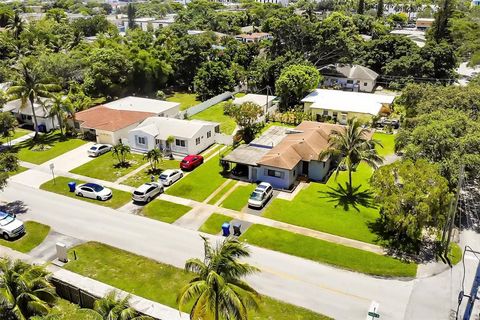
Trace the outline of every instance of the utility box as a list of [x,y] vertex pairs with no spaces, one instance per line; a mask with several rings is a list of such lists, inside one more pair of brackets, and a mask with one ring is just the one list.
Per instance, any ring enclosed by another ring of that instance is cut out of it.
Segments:
[[66,263],[68,262],[67,245],[63,243],[58,243],[60,242],[56,243],[57,257],[59,261]]

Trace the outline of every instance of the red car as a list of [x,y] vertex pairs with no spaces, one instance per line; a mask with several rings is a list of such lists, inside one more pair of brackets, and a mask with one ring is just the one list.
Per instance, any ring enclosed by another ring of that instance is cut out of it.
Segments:
[[192,170],[197,167],[203,163],[203,156],[199,155],[187,155],[180,163],[180,168],[184,170]]

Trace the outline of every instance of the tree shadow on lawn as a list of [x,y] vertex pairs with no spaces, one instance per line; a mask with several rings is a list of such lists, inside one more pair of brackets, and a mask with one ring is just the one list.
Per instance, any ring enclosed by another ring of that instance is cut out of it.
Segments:
[[359,205],[368,208],[376,208],[373,202],[373,193],[369,190],[359,190],[363,186],[361,185],[353,188],[352,192],[349,191],[347,186],[343,186],[338,182],[336,188],[328,186],[330,190],[326,191],[319,191],[320,194],[324,194],[319,198],[330,199],[326,202],[336,202],[335,207],[341,206],[345,211],[349,211],[351,207],[360,213]]

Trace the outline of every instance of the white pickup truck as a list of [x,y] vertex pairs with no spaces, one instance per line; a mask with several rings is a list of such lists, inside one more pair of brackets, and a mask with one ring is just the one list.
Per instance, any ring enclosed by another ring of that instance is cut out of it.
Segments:
[[25,229],[24,225],[22,221],[16,218],[16,216],[0,211],[0,233],[4,239],[8,240],[16,237],[24,233]]

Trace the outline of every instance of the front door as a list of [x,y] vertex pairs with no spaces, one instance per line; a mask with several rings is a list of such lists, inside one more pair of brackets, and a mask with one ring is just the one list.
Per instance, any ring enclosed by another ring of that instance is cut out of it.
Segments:
[[302,172],[304,175],[308,176],[309,170],[309,162],[304,161],[303,163]]

